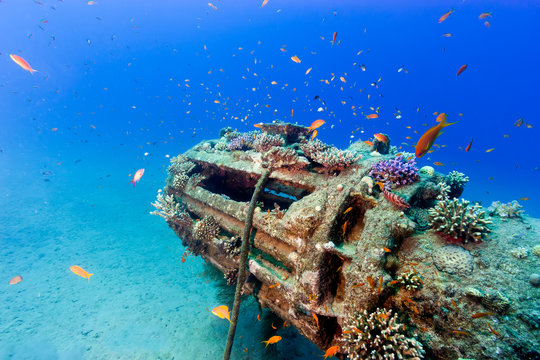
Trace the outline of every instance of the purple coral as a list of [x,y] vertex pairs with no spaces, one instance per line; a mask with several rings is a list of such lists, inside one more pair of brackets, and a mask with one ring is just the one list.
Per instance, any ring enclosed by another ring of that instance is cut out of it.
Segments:
[[300,145],[300,147],[306,157],[332,171],[342,170],[355,162],[361,158],[361,156],[355,152],[347,150],[340,150],[333,146],[324,143],[317,139],[313,140],[310,140]]
[[369,175],[373,178],[375,182],[382,182],[386,188],[393,188],[416,182],[419,178],[418,171],[416,167],[416,162],[414,159],[404,160],[402,155],[393,159],[380,161],[380,162],[372,164],[372,169]]
[[253,144],[255,139],[256,133],[254,132],[249,132],[247,133],[243,133],[231,139],[228,145],[228,149],[231,151],[238,150],[247,150],[253,148]]

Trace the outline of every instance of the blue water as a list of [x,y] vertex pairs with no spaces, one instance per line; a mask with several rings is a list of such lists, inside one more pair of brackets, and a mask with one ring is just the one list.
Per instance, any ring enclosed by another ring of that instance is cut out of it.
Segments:
[[[160,217],[148,215],[157,190],[163,186],[169,155],[174,156],[204,139],[217,137],[220,127],[229,126],[251,131],[255,122],[281,120],[307,125],[321,117],[327,123],[318,130],[320,139],[344,148],[357,139],[368,140],[376,132],[388,133],[394,145],[408,152],[428,126],[435,124],[434,112],[446,112],[451,125],[437,142],[441,147],[419,160],[419,166],[442,162],[441,173],[458,170],[471,177],[463,197],[489,205],[492,201],[531,198],[520,202],[531,216],[540,216],[540,163],[537,151],[540,47],[536,40],[538,1],[380,1],[350,2],[270,0],[262,9],[259,1],[216,1],[211,8],[206,1],[99,1],[93,6],[84,1],[56,1],[0,0],[0,299],[0,359],[220,359],[227,332],[227,322],[212,316],[208,309],[231,302],[232,296],[221,275],[197,257],[179,262],[184,249]],[[271,316],[259,323],[255,301],[245,300],[233,354],[234,359],[313,359],[322,353],[290,328],[278,332],[285,339],[267,351],[260,342],[268,338]],[[78,264],[95,274],[89,282],[73,275],[68,267]],[[15,64],[8,54],[23,56],[37,72],[32,75]],[[147,169],[141,181],[133,188],[129,175],[141,167]],[[380,108],[378,119],[365,120],[369,107]],[[492,11],[489,29],[477,15]],[[24,281],[8,287],[8,280],[19,273]],[[453,7],[455,11],[441,25],[436,20]],[[520,116],[533,128],[513,126]],[[457,78],[456,70],[465,63],[468,69]],[[299,65],[289,58],[295,54],[302,60]],[[462,150],[474,138],[470,153]],[[336,44],[330,44],[333,32],[337,32]],[[394,117],[398,108],[403,118]]]

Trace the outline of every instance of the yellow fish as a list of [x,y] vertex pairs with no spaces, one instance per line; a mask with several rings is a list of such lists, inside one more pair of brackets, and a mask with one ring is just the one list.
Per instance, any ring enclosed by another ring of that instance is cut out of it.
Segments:
[[230,322],[231,322],[230,317],[230,315],[228,307],[226,305],[222,305],[217,307],[212,310],[212,314],[222,319],[226,319]]
[[265,348],[266,347],[270,344],[274,344],[280,341],[283,338],[280,336],[271,336],[267,341],[263,341],[263,343],[267,343],[266,344]]
[[91,273],[89,273],[80,267],[75,265],[70,267],[70,270],[77,275],[87,279],[89,280],[91,276],[95,275]]

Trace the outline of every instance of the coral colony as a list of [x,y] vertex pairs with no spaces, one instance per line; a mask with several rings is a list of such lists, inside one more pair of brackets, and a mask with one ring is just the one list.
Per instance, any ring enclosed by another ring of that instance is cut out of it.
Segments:
[[350,359],[538,359],[540,346],[537,334],[540,317],[537,306],[540,258],[540,243],[519,204],[494,202],[487,213],[482,207],[460,197],[469,178],[455,170],[445,176],[426,165],[418,171],[413,154],[398,155],[386,135],[384,144],[389,153],[376,153],[368,142],[359,141],[342,150],[318,140],[309,139],[313,129],[293,124],[256,124],[260,131],[241,133],[231,128],[222,129],[219,139],[204,141],[171,160],[165,188],[152,205],[157,209],[151,213],[162,216],[192,254],[200,256],[222,271],[228,285],[237,281],[242,230],[250,200],[257,182],[263,172],[269,170],[270,176],[256,204],[248,265],[249,276],[243,287],[244,294],[254,294],[261,307],[267,307],[298,330],[324,351],[335,345],[339,356]]

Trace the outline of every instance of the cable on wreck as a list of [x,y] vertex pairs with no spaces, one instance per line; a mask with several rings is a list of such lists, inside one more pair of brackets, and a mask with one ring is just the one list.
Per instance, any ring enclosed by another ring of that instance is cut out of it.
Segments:
[[229,329],[226,346],[224,353],[223,360],[229,360],[233,343],[239,314],[241,299],[241,291],[246,278],[246,265],[250,247],[250,237],[254,212],[257,201],[268,179],[271,171],[266,168],[258,181],[251,199],[243,231],[241,251],[239,265],[236,288],[233,307],[231,317],[231,323]]

